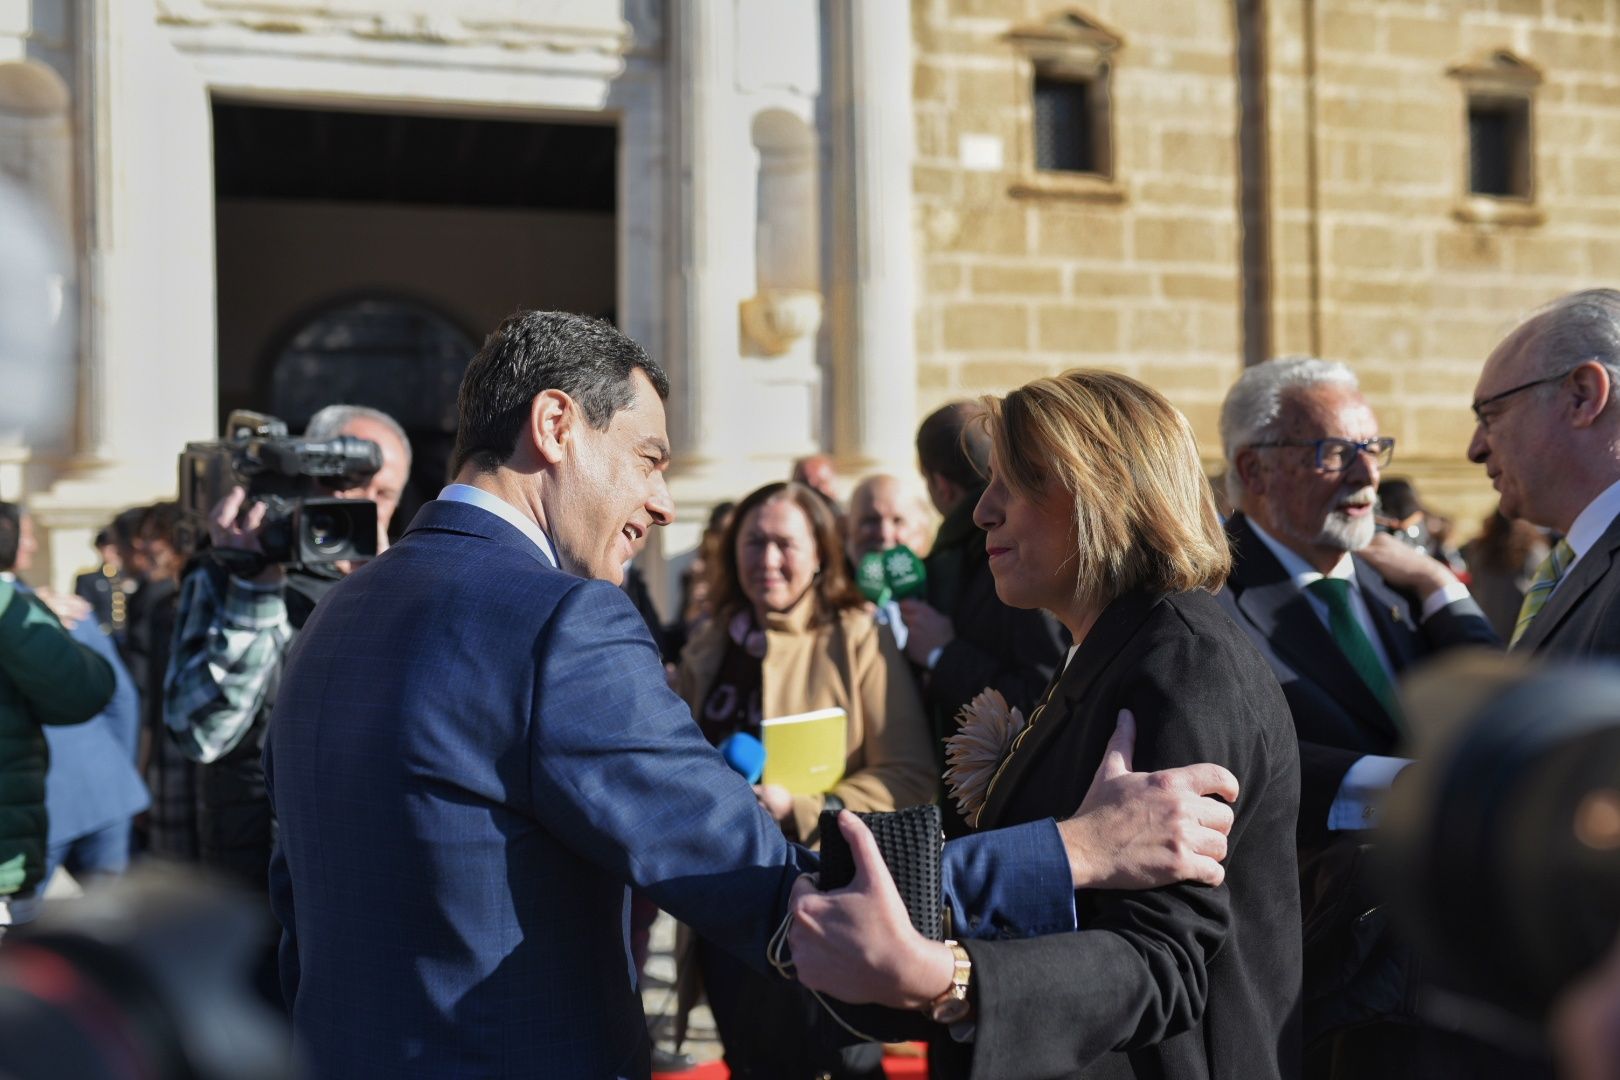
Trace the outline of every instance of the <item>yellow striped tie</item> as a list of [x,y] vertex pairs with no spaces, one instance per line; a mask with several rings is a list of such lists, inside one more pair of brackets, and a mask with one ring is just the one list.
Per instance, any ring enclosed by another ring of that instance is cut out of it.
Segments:
[[1566,540],[1560,539],[1537,569],[1526,591],[1509,645],[1510,649],[1516,645],[1527,630],[1538,613],[1542,610],[1551,594],[1574,559],[1574,552]]

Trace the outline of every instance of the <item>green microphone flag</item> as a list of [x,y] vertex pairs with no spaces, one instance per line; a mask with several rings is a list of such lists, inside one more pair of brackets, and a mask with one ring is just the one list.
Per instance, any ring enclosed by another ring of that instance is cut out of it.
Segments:
[[863,557],[856,569],[856,583],[861,592],[875,604],[882,605],[890,601],[924,596],[926,592],[926,572],[922,560],[908,547],[903,545],[879,552],[872,552]]

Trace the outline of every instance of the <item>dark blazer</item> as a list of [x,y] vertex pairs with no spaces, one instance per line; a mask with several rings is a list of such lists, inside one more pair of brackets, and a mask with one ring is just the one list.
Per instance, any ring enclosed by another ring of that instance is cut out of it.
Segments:
[[1615,564],[1620,552],[1620,518],[1616,518],[1593,547],[1587,551],[1553,592],[1513,650],[1541,655],[1577,658],[1620,658],[1620,572]]
[[[1317,847],[1328,839],[1327,816],[1347,770],[1363,755],[1389,755],[1397,750],[1401,735],[1394,719],[1353,669],[1312,606],[1241,513],[1228,520],[1228,532],[1234,548],[1234,569],[1217,599],[1265,658],[1285,694],[1299,740],[1302,776],[1298,841],[1305,848]],[[1382,643],[1397,674],[1425,658],[1459,645],[1496,646],[1498,641],[1477,604],[1470,600],[1454,603],[1423,622],[1420,607],[1388,585],[1369,565],[1355,558],[1356,578]]]
[[977,1014],[971,1073],[974,1078],[1123,1077],[1215,1077],[1251,1080],[1299,1075],[1300,934],[1294,838],[1299,776],[1295,741],[1285,702],[1263,660],[1207,593],[1195,591],[1167,596],[1136,592],[1120,597],[1106,608],[1057,683],[1045,709],[994,784],[981,821],[986,828],[1073,812],[1083,799],[1123,708],[1134,711],[1138,726],[1133,767],[1146,771],[1210,760],[1233,770],[1242,783],[1222,887],[1183,884],[1147,891],[1087,891],[1076,894],[1080,932],[1034,940],[970,943]]
[[[320,602],[290,651],[269,731],[264,774],[279,824],[279,845],[271,863],[271,901],[283,928],[280,972],[303,1065],[313,1078],[647,1077],[650,1050],[626,934],[626,884],[738,957],[763,969],[766,941],[782,919],[791,883],[816,860],[787,842],[744,782],[705,741],[685,704],[670,690],[646,624],[620,589],[560,572],[512,525],[477,507],[436,500],[425,505],[399,543],[340,583]],[[982,848],[957,861],[963,892],[994,909],[981,884],[993,876],[1018,893],[1035,893],[1034,879],[1005,874]],[[1043,855],[1019,846],[1012,857],[1036,874],[1068,874],[1062,848],[1050,826]]]

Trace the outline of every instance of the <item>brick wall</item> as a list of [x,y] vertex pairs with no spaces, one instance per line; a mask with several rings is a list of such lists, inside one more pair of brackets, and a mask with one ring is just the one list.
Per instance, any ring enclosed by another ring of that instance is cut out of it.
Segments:
[[[1472,423],[1466,406],[1483,357],[1521,312],[1570,289],[1620,282],[1620,2],[1613,0],[1292,0],[1270,0],[1265,9],[1272,353],[1314,352],[1355,366],[1387,432],[1400,440],[1395,473],[1413,475],[1428,500],[1471,528],[1495,501],[1479,469],[1462,458]],[[1019,191],[1028,168],[1029,65],[1007,34],[1073,6],[1027,0],[913,0],[919,157],[914,180],[923,283],[918,319],[920,405],[1009,387],[1068,366],[1098,364],[1138,375],[1167,393],[1191,418],[1211,461],[1219,455],[1215,410],[1243,363],[1236,34],[1232,3],[1207,0],[1148,5],[1102,0],[1079,9],[1123,39],[1113,64],[1115,200]],[[1467,220],[1465,92],[1451,70],[1503,49],[1540,72],[1533,98],[1537,223]],[[963,135],[999,138],[1004,152],[1000,170],[969,169],[962,160]],[[1315,63],[1314,97],[1305,75]]]
[[[1467,407],[1483,358],[1522,312],[1569,290],[1620,281],[1620,6],[1604,0],[1446,0],[1327,0],[1316,5],[1316,239],[1320,250],[1313,306],[1310,249],[1312,212],[1307,181],[1309,99],[1302,81],[1308,56],[1301,3],[1271,5],[1271,164],[1274,180],[1275,341],[1279,352],[1318,350],[1357,368],[1387,432],[1400,439],[1395,472],[1416,475],[1427,499],[1456,514],[1466,529],[1494,506],[1494,495],[1463,454],[1473,426]],[[1542,221],[1516,224],[1467,220],[1465,88],[1451,70],[1503,49],[1540,72],[1534,95],[1535,199]]]
[[[1014,27],[1039,21],[1061,7],[1009,0],[913,0],[917,61],[914,91],[919,145],[915,190],[921,236],[923,297],[917,313],[921,403],[925,410],[951,398],[1004,390],[1035,377],[1082,365],[1107,365],[1143,378],[1170,394],[1203,435],[1214,437],[1217,402],[1240,367],[1235,83],[1230,5],[1222,0],[1185,0],[1156,6],[1106,0],[1084,10],[1123,39],[1112,67],[1116,192],[1014,193],[1029,168],[1030,70],[1025,54],[1006,36]],[[1000,139],[1004,168],[980,172],[961,165],[962,136]]]

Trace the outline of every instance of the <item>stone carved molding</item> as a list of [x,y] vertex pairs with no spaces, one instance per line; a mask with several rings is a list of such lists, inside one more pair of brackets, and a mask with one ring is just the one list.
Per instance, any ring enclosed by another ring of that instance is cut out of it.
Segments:
[[820,238],[818,200],[816,135],[805,120],[783,109],[766,109],[756,116],[751,127],[752,140],[759,157],[756,218],[756,295],[742,303],[741,316],[745,338],[767,357],[786,353],[798,340],[815,335],[822,318],[819,259]]
[[613,18],[586,18],[586,3],[533,4],[539,17],[520,18],[494,8],[480,15],[476,5],[418,0],[408,8],[380,13],[357,4],[287,0],[155,0],[159,25],[191,29],[230,29],[297,37],[348,37],[358,41],[493,47],[515,51],[577,52],[616,56],[643,53],[662,46],[662,9],[650,0],[629,0],[620,16],[617,4],[594,6],[616,10]]
[[1488,50],[1471,60],[1447,68],[1447,74],[1473,88],[1499,88],[1525,92],[1543,83],[1544,76],[1539,67],[1505,48]]
[[802,289],[766,289],[740,304],[741,327],[747,341],[764,356],[779,356],[788,352],[797,341],[814,337],[822,322],[823,298],[819,291]]
[[1077,8],[1067,8],[1049,14],[1038,21],[1017,26],[1006,33],[1005,39],[1023,54],[1034,61],[1073,69],[1076,75],[1092,77],[1125,42],[1120,35],[1097,19]]
[[1059,199],[1115,205],[1126,201],[1126,191],[1115,175],[1113,113],[1110,98],[1110,68],[1116,53],[1125,45],[1123,36],[1099,20],[1075,6],[1052,12],[1035,22],[1020,25],[1007,32],[1003,39],[1012,44],[1021,79],[1032,85],[1035,74],[1096,83],[1096,124],[1103,128],[1104,161],[1100,174],[1042,172],[1035,164],[1033,104],[1020,111],[1016,177],[1007,190],[1016,198]]

